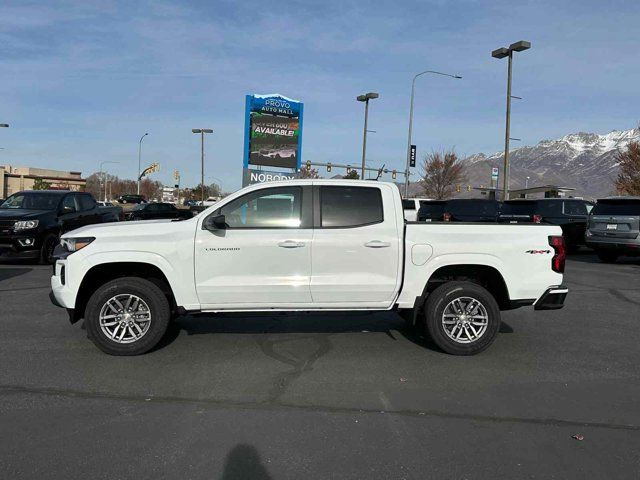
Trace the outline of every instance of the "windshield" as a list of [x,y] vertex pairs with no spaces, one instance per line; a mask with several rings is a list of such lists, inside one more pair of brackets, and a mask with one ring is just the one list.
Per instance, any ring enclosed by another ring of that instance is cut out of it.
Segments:
[[640,216],[640,200],[623,199],[619,200],[599,200],[591,212],[594,215],[611,215],[634,216]]
[[5,209],[17,209],[40,210],[56,210],[61,197],[59,194],[49,193],[29,192],[27,193],[19,193],[12,195],[3,202],[0,208]]
[[132,211],[139,211],[144,209],[146,205],[147,204],[136,204],[132,209]]
[[501,210],[501,214],[512,215],[532,215],[536,213],[536,202],[530,201],[518,201],[514,202],[507,202],[503,203]]

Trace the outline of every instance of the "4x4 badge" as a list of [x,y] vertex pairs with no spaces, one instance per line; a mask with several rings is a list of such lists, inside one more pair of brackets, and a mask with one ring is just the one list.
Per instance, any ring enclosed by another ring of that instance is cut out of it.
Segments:
[[528,250],[524,253],[535,254],[547,254],[551,253],[551,251],[547,249],[548,250]]

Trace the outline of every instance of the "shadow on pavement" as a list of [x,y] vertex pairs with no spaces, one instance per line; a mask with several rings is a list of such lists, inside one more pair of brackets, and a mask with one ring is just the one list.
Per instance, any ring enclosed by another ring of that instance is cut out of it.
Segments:
[[267,471],[263,464],[256,448],[250,445],[243,444],[239,444],[232,449],[227,455],[222,475],[220,480],[269,480],[272,478]]
[[[294,313],[282,312],[277,314],[270,313],[254,314],[239,313],[190,315],[178,317],[169,327],[162,340],[152,351],[159,350],[169,345],[184,331],[189,335],[216,334],[322,334],[349,333],[366,333],[375,332],[384,333],[392,339],[397,340],[393,333],[398,332],[406,339],[422,347],[438,352],[443,353],[435,344],[428,335],[423,335],[420,329],[407,326],[402,318],[394,312],[380,312],[347,314],[336,312],[324,312]],[[514,332],[513,328],[503,321],[498,332],[508,334]]]
[[2,268],[0,271],[0,281],[7,280],[7,279],[22,275],[30,272],[34,269],[30,268]]

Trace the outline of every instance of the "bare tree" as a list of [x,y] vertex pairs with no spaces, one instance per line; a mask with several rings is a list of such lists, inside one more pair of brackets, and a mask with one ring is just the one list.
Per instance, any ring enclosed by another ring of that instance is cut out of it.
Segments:
[[318,170],[309,166],[304,165],[300,170],[299,174],[299,178],[304,179],[316,179],[320,178]]
[[456,185],[466,182],[465,165],[458,159],[457,154],[452,150],[440,152],[433,152],[425,156],[422,167],[422,176],[420,183],[426,196],[436,199],[445,199],[451,197],[455,189]]
[[616,158],[619,163],[619,170],[618,177],[615,183],[616,189],[620,194],[640,196],[640,142],[632,141],[628,145],[626,150],[618,150]]

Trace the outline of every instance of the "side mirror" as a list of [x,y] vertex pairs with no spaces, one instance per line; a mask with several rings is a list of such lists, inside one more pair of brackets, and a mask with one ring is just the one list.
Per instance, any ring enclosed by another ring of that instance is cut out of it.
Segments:
[[225,221],[225,215],[218,214],[220,215],[208,216],[203,225],[205,229],[210,230],[223,230],[227,228],[226,219]]

